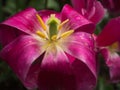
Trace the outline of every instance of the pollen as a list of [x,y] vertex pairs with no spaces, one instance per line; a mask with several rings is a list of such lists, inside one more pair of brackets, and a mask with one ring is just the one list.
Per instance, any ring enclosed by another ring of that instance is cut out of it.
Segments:
[[63,26],[64,25],[68,22],[69,22],[69,19],[67,19],[61,23],[58,27],[58,30],[60,30]]
[[41,17],[37,14],[36,15],[36,16],[40,24],[43,29],[43,30],[47,30],[47,28],[44,22]]

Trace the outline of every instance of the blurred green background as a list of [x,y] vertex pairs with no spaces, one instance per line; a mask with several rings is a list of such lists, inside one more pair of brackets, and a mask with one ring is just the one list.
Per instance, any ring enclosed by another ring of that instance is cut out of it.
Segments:
[[[71,4],[70,0],[0,0],[0,22],[4,21],[4,20],[18,12],[28,7],[34,7],[36,10],[49,9],[57,11],[60,11],[62,8],[64,4]],[[19,80],[10,68],[4,61],[0,60],[0,90],[26,90],[24,86],[23,86]],[[107,76],[108,74],[108,68],[106,68],[104,63],[102,61],[100,62],[102,66],[100,69],[100,72],[98,81],[97,86],[95,89],[96,90],[120,90],[120,86],[119,82],[118,84],[113,84],[109,82],[109,76]],[[103,27],[107,20],[106,21],[106,17],[101,23],[97,25],[97,30],[100,31],[101,27]]]

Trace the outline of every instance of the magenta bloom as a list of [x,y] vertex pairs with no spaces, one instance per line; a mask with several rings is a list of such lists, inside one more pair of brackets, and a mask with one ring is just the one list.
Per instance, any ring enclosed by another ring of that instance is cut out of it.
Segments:
[[[41,90],[92,90],[96,83],[97,76],[96,75],[96,65],[95,58],[94,45],[94,41],[90,33],[88,33],[88,31],[92,33],[94,28],[94,24],[87,20],[82,16],[72,9],[69,5],[65,5],[61,13],[57,13],[52,11],[41,11],[37,12],[35,9],[31,8],[25,9],[27,10],[22,11],[5,21],[1,24],[0,33],[4,34],[5,35],[1,36],[1,41],[5,47],[2,50],[0,54],[1,56],[10,66],[22,82],[26,88],[31,89],[38,88]],[[7,33],[10,32],[12,33]]]
[[88,19],[95,23],[98,23],[104,16],[104,9],[100,2],[96,0],[71,0],[72,3],[74,8],[81,14]]
[[109,21],[108,23],[103,30],[98,36],[96,40],[97,42],[97,44],[101,50],[101,52],[103,56],[105,59],[106,63],[109,68],[110,72],[109,70],[111,79],[113,82],[117,82],[120,81],[120,71],[119,73],[120,67],[120,57],[118,53],[120,52],[119,47],[120,49],[119,43],[120,45],[120,29],[119,31],[120,25],[120,17],[116,17],[118,18],[115,18]]
[[108,11],[112,14],[120,14],[120,0],[100,0],[104,7],[107,8]]

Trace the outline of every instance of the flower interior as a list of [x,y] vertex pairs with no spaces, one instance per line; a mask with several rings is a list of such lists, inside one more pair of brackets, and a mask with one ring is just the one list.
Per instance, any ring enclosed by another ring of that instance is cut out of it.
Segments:
[[37,14],[36,16],[38,20],[41,27],[42,27],[41,30],[37,30],[36,33],[38,37],[39,35],[39,40],[43,40],[41,41],[44,42],[44,43],[43,47],[45,51],[48,47],[52,47],[51,51],[52,50],[55,49],[56,46],[60,46],[61,48],[61,46],[66,39],[67,38],[74,32],[74,30],[70,30],[69,27],[64,27],[69,25],[67,25],[69,21],[68,19],[62,22],[56,17],[55,18],[55,14],[51,14],[47,21],[45,22],[43,21],[41,17]]
[[119,42],[117,42],[113,43],[113,44],[109,46],[109,50],[113,53],[115,52],[119,52]]

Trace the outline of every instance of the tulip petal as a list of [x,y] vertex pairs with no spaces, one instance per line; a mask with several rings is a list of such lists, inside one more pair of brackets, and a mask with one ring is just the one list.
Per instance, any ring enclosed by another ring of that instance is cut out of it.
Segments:
[[[90,16],[92,17],[90,18],[89,19],[96,24],[103,19],[104,15],[105,15],[105,11],[104,8],[99,1],[96,1],[94,6],[95,10],[94,15]],[[88,14],[89,14],[89,13],[88,12]]]
[[120,81],[120,71],[119,73],[120,67],[120,58],[119,54],[118,54],[115,52],[111,52],[106,48],[105,48],[101,50],[101,52],[105,60],[107,65],[109,68],[110,78],[112,82],[117,83]]
[[86,19],[80,14],[73,9],[73,8],[68,5],[65,5],[63,8],[62,12],[61,13],[61,18],[63,22],[64,20],[69,19],[70,21],[70,25],[73,30],[78,30],[87,32],[92,33],[93,33],[94,29],[95,29],[95,25],[91,22]]
[[85,0],[71,0],[72,4],[76,11],[77,10],[81,15],[82,13],[82,9],[86,7],[86,3]]
[[84,65],[86,64],[84,63],[79,60],[75,60],[72,64],[74,75],[75,73],[76,80],[77,84],[76,82],[77,86],[77,90],[93,90],[96,84],[96,78],[90,70],[88,66]]
[[95,0],[86,0],[88,1],[82,0],[71,0],[74,8],[76,9],[74,10],[78,10],[77,11],[88,19],[95,23],[96,25],[104,16],[104,9],[100,2]]
[[2,24],[0,24],[0,43],[3,47],[4,46],[8,44],[16,38],[20,36],[20,35],[24,35],[25,33],[22,32],[15,28]]
[[98,36],[96,40],[99,47],[100,46],[108,46],[112,44],[112,43],[120,40],[120,32],[119,28],[120,22],[120,17],[116,17],[118,18],[111,19],[108,23],[104,28],[102,31]]
[[41,70],[39,74],[39,81],[38,79],[39,88],[42,90],[60,90],[58,89],[63,90],[76,90],[76,87],[75,78],[72,72],[72,69],[70,68],[70,64],[68,59],[66,55],[60,47],[56,47],[56,51],[54,52],[47,50],[41,64]]
[[[84,78],[88,79],[89,77],[88,78],[87,73],[90,77],[91,79],[92,80],[88,82],[90,84],[87,84],[88,87],[86,87],[87,89],[88,88],[87,90],[91,89],[90,88],[89,86],[92,86],[92,87],[95,86],[96,82],[97,75],[96,74],[96,63],[95,58],[94,45],[94,41],[91,35],[87,33],[83,32],[78,32],[74,33],[71,37],[72,38],[68,38],[71,40],[65,42],[66,46],[65,48],[64,46],[66,53],[67,53],[74,57],[78,59],[78,61],[75,61],[75,63],[73,63],[74,68],[78,69],[78,71],[81,70],[83,69],[81,69],[79,68],[77,64],[76,66],[76,62],[78,62],[81,66],[82,64],[83,68],[88,72],[84,73],[85,74],[87,75],[83,75],[82,76],[81,80],[82,78],[86,79]],[[85,87],[86,85],[87,81],[82,82],[84,83],[81,82],[78,83],[81,83],[81,87],[83,83],[84,85],[83,90]],[[77,75],[77,69],[75,73],[76,73]],[[81,78],[77,76],[79,75],[76,76],[80,79]],[[80,71],[83,72],[85,71]],[[93,84],[94,82],[94,86]],[[79,74],[81,73],[78,73]]]
[[[95,0],[85,0],[87,1],[83,0],[71,0],[72,4],[76,11],[77,10],[80,14],[84,15],[83,11],[81,10],[84,9],[87,11],[87,9],[89,9],[93,7],[93,2],[94,4]],[[85,13],[87,13],[86,11]]]
[[[39,43],[41,42],[36,41],[33,37],[26,35],[22,36],[21,36],[17,38],[12,42],[4,48],[3,49],[0,54],[0,55],[2,58],[2,59],[6,61],[17,75],[19,78],[27,88],[35,88],[36,86],[36,82],[33,82],[36,80],[33,80],[34,76],[34,75],[33,76],[32,78],[29,78],[29,80],[26,80],[27,76],[28,77],[27,75],[32,64],[43,52]],[[36,73],[32,72],[31,74],[34,74]]]
[[14,37],[15,39],[17,35],[15,34],[14,30],[15,29],[4,25],[0,25],[0,45],[1,43],[3,47],[4,46],[11,42],[13,39],[14,41]]
[[35,32],[35,31],[40,29],[40,25],[39,24],[36,16],[37,12],[34,8],[30,8],[26,9],[22,11],[11,17],[10,18],[3,22],[3,24],[16,28],[24,32],[29,34]]

